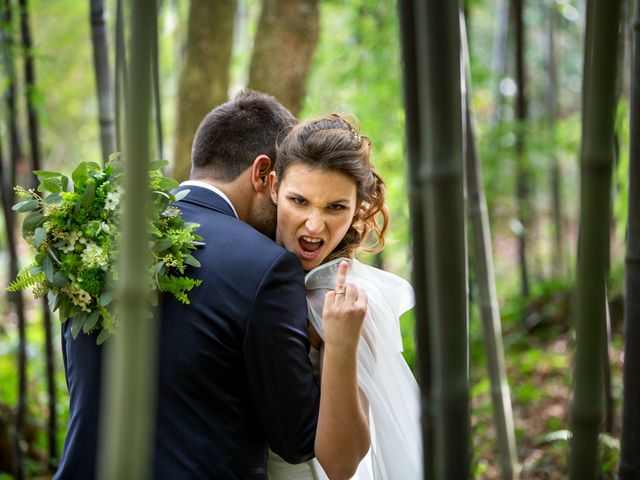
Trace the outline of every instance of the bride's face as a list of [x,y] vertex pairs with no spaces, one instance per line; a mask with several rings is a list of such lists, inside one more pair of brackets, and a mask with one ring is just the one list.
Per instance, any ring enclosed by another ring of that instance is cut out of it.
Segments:
[[305,271],[309,271],[322,263],[341,241],[351,225],[357,206],[356,184],[353,179],[339,172],[316,169],[294,163],[288,167],[282,181],[278,181],[274,171],[271,175],[271,197],[277,204],[277,220],[276,241],[299,257]]

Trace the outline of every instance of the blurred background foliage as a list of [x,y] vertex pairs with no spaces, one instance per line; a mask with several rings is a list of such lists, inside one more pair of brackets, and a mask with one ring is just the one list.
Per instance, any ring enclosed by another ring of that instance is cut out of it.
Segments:
[[[570,332],[571,296],[575,258],[579,192],[580,101],[585,4],[579,0],[544,0],[526,3],[524,14],[528,116],[524,125],[515,121],[515,54],[510,27],[503,59],[497,59],[496,37],[501,27],[499,12],[506,2],[495,0],[469,0],[465,2],[471,55],[472,107],[476,116],[478,146],[490,216],[507,367],[512,393],[519,457],[525,478],[566,478],[566,464],[563,432],[567,429],[572,337]],[[373,161],[387,184],[392,221],[387,246],[379,257],[363,256],[364,260],[410,279],[411,271],[400,38],[396,1],[390,0],[319,0],[319,38],[311,64],[300,119],[328,112],[351,113],[359,119],[361,133],[373,139]],[[29,2],[38,82],[35,97],[41,124],[43,168],[70,172],[79,161],[101,161],[88,3],[75,0],[33,0]],[[615,176],[609,293],[613,331],[612,365],[615,420],[609,443],[603,442],[603,470],[613,471],[616,462],[621,382],[622,263],[625,231],[628,157],[629,21],[624,26],[618,121],[618,159]],[[173,152],[180,73],[183,67],[189,0],[162,0],[159,13],[160,76],[165,152]],[[474,467],[477,478],[499,478],[480,320],[476,302],[477,288],[471,271],[470,300],[471,371],[473,404]],[[28,413],[33,435],[28,438],[29,476],[47,478],[51,475],[44,461],[47,408],[40,304],[28,300]],[[17,396],[17,345],[16,320],[6,300],[0,301],[0,449]],[[258,0],[238,0],[229,77],[229,97],[246,86],[262,3]],[[517,217],[515,144],[520,129],[525,135],[525,154],[530,185],[530,223],[524,226]],[[564,258],[560,266],[555,259],[552,189],[554,155],[559,165]],[[59,429],[57,445],[62,446],[67,416],[67,396],[56,324],[55,334]],[[554,18],[555,59],[558,80],[555,124],[549,122],[548,94],[550,89],[548,51],[550,15]],[[517,240],[523,232],[530,239],[527,254],[532,288],[529,297],[520,295]],[[405,357],[412,368],[415,364],[414,320],[411,311],[400,320],[405,344]],[[0,285],[7,285],[8,259],[3,221],[0,225]],[[111,46],[113,42],[115,0],[105,1]],[[18,184],[28,183],[29,165],[25,157],[18,165]],[[31,256],[22,243],[19,256],[23,265]],[[26,139],[26,116],[21,106],[19,121]],[[7,145],[7,125],[0,123],[3,147]],[[505,62],[505,71],[496,71],[496,60]],[[4,102],[0,108],[6,119]]]

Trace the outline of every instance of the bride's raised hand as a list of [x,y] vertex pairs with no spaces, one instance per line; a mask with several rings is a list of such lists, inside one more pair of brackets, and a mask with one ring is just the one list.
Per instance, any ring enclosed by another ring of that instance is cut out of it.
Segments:
[[330,291],[326,294],[323,311],[323,329],[325,337],[325,349],[337,348],[347,352],[355,352],[359,340],[362,327],[367,310],[368,301],[366,292],[355,285],[347,282],[348,263],[345,261],[340,263],[336,279],[336,286],[334,291]]

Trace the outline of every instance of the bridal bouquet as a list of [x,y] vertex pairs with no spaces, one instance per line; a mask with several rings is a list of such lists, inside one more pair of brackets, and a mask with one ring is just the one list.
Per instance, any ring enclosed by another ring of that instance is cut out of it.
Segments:
[[[104,168],[93,162],[80,163],[69,178],[61,173],[49,171],[35,171],[40,183],[36,191],[17,186],[15,190],[23,200],[12,207],[14,211],[27,213],[22,224],[22,234],[26,241],[35,251],[35,261],[21,270],[17,278],[7,287],[11,292],[32,287],[35,297],[46,297],[52,310],[58,310],[61,323],[72,318],[72,334],[75,339],[80,332],[89,333],[100,330],[97,343],[103,343],[115,330],[117,324],[113,308],[113,284],[117,277],[116,263],[119,245],[123,168],[115,154]],[[174,195],[169,191],[178,186],[177,182],[164,176],[159,170],[169,162],[157,161],[150,164],[150,192],[152,196],[150,219],[150,254],[148,278],[152,293],[158,290],[171,293],[181,302],[189,304],[187,293],[202,282],[184,275],[187,264],[199,268],[199,263],[190,253],[202,243],[202,238],[194,233],[199,224],[184,222],[180,213],[171,203],[185,197],[187,190]],[[155,293],[150,301],[155,303]]]

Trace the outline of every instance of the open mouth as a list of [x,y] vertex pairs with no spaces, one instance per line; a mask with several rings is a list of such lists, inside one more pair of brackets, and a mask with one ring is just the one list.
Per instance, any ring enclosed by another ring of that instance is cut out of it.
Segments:
[[324,240],[317,238],[305,236],[301,236],[298,240],[299,245],[305,257],[308,257],[308,259],[314,258],[318,253],[324,243]]

